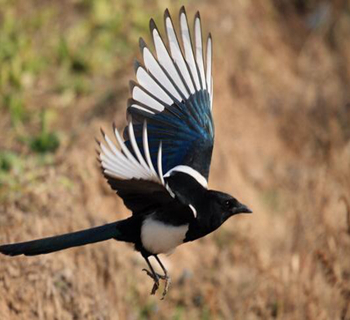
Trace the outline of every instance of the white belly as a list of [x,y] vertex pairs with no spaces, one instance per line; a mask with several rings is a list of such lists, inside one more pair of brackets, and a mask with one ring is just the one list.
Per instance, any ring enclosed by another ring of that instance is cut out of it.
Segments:
[[164,253],[169,253],[182,243],[188,230],[188,224],[180,226],[173,226],[167,225],[159,221],[155,221],[150,217],[145,219],[142,226],[141,231],[141,238],[142,244],[145,249],[151,253],[155,254]]

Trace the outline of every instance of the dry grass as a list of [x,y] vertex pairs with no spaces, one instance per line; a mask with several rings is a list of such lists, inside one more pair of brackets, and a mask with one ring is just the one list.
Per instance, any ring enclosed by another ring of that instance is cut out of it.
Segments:
[[[215,103],[216,141],[210,183],[210,187],[230,192],[254,209],[254,215],[233,218],[215,233],[199,241],[181,247],[170,257],[163,258],[173,277],[172,287],[165,301],[149,296],[151,281],[141,272],[144,262],[128,245],[112,241],[44,256],[29,258],[0,258],[0,319],[263,319],[350,319],[350,97],[350,32],[349,5],[344,1],[335,1],[327,6],[318,1],[305,1],[305,6],[297,7],[292,1],[236,1],[220,0],[215,6],[210,2],[194,2],[189,5],[188,13],[200,8],[205,28],[214,34],[215,56]],[[31,133],[38,129],[36,119],[13,127],[9,112],[0,120],[3,130],[0,148],[15,153],[19,163],[13,165],[0,189],[0,243],[24,240],[71,231],[123,218],[128,212],[102,179],[95,158],[93,137],[98,134],[100,125],[108,129],[113,118],[120,127],[124,124],[127,80],[131,75],[131,60],[127,68],[120,68],[104,77],[94,71],[86,77],[94,79],[92,89],[71,95],[62,92],[68,102],[62,107],[59,93],[51,91],[47,74],[42,80],[45,91],[28,102],[28,113],[35,112],[35,101],[41,100],[40,106],[51,105],[56,114],[51,127],[59,132],[60,148],[50,156],[39,157],[17,138],[25,130]],[[73,7],[69,17],[74,19],[77,8]],[[138,11],[145,4],[140,0]]]

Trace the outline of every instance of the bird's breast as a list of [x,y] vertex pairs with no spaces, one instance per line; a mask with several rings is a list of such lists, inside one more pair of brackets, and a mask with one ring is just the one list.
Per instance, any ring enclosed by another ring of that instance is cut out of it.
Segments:
[[178,226],[174,226],[158,220],[156,220],[152,217],[147,217],[144,221],[141,228],[141,239],[143,247],[148,251],[153,254],[167,253],[171,253],[178,245],[182,244],[184,240],[189,227],[188,224]]

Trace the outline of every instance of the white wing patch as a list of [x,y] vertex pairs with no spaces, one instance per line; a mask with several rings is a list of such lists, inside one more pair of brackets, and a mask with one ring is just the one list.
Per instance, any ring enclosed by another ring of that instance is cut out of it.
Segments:
[[[152,31],[152,34],[155,47],[157,56],[160,63],[167,71],[174,82],[179,89],[181,93],[186,94],[186,90],[177,70],[176,69],[172,59],[169,54],[159,34],[158,30],[154,27]],[[181,96],[177,96],[178,100],[181,101]]]
[[132,90],[133,99],[147,106],[152,106],[151,108],[155,110],[156,111],[161,112],[164,110],[164,106],[161,104],[150,95],[148,94],[143,90],[137,86],[134,86],[134,88]]
[[[168,105],[172,105],[174,102],[166,92],[161,87],[149,74],[145,69],[140,66],[138,66],[136,72],[136,77],[139,84],[149,92],[163,102]],[[152,105],[148,106],[152,108]]]
[[179,45],[175,30],[169,13],[167,10],[165,13],[165,25],[171,54],[175,64],[177,65],[185,82],[188,87],[191,94],[194,94],[195,92],[194,86],[187,66]]
[[201,88],[198,75],[197,67],[194,56],[192,43],[186,14],[185,10],[184,9],[180,11],[180,24],[182,40],[185,53],[185,56],[187,64],[188,64],[191,71],[192,76],[194,79],[196,89],[198,92]]
[[207,85],[206,83],[204,65],[203,55],[202,38],[201,25],[199,13],[198,11],[195,18],[194,28],[195,42],[195,47],[196,59],[199,70],[201,83],[203,90],[207,89]]
[[143,146],[145,157],[143,157],[137,144],[135,137],[132,121],[131,118],[128,125],[129,133],[129,137],[132,149],[136,157],[132,154],[122,139],[117,129],[114,126],[114,134],[119,146],[119,150],[106,134],[102,130],[102,134],[107,145],[99,143],[101,150],[99,154],[99,159],[104,173],[108,176],[123,180],[138,179],[142,179],[156,182],[164,185],[162,169],[162,145],[160,144],[158,152],[158,174],[156,171],[152,163],[149,150],[147,130],[147,124],[146,119],[143,126]]
[[211,96],[212,96],[213,91],[211,90],[213,89],[212,86],[212,40],[211,35],[210,33],[207,40],[206,59],[206,78],[208,91]]

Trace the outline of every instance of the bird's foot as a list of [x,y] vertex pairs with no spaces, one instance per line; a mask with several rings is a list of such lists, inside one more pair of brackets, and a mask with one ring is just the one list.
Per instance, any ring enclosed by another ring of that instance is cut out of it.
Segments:
[[148,270],[146,269],[142,269],[142,271],[145,271],[148,276],[153,279],[154,283],[154,284],[151,291],[151,295],[154,295],[158,289],[159,287],[159,280],[160,278],[158,274],[154,274]]
[[169,289],[171,282],[171,280],[169,276],[167,275],[161,275],[157,273],[153,274],[153,273],[146,269],[142,269],[142,271],[145,271],[148,276],[153,279],[154,283],[154,284],[151,291],[151,295],[154,295],[159,288],[159,279],[164,280],[165,282],[164,290],[163,291],[161,300],[165,300],[164,299]]
[[161,300],[165,300],[164,299],[169,289],[171,283],[171,279],[168,275],[164,275],[162,279],[165,280],[165,284],[164,289],[163,291]]

